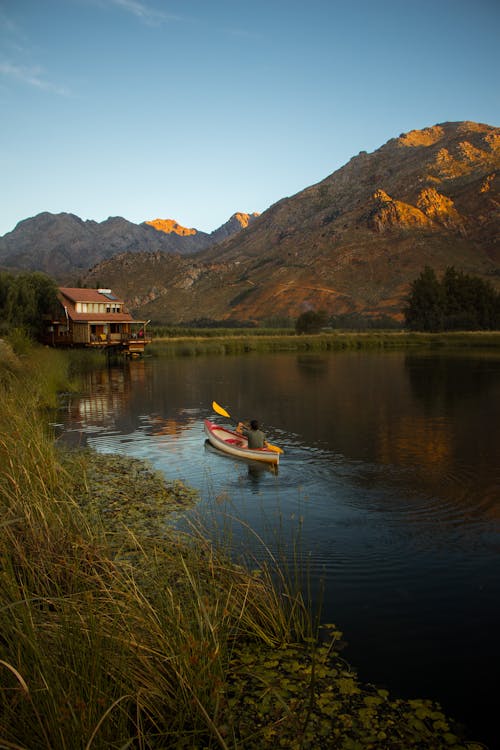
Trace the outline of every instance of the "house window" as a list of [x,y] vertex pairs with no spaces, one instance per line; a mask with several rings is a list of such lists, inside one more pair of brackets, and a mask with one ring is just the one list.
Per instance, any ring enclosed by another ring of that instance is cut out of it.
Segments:
[[88,309],[87,311],[87,303],[82,303],[82,311],[83,313],[87,313]]

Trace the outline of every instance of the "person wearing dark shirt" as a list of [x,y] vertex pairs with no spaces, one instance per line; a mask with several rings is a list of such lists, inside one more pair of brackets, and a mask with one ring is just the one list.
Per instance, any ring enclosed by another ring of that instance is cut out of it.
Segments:
[[266,443],[265,434],[260,430],[258,420],[251,420],[249,429],[244,423],[240,422],[237,427],[237,431],[247,437],[248,443],[248,447],[251,449],[259,449],[265,447]]

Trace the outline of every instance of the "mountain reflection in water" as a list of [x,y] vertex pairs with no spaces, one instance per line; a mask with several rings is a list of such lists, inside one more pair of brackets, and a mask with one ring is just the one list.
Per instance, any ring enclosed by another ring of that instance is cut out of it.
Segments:
[[[337,622],[349,644],[345,654],[365,681],[376,682],[405,697],[436,698],[448,713],[466,724],[468,736],[495,746],[496,676],[490,665],[499,664],[500,584],[500,357],[494,352],[359,352],[324,354],[290,354],[201,357],[135,361],[89,374],[84,397],[69,396],[61,418],[64,440],[73,444],[88,443],[100,451],[123,453],[146,458],[170,478],[180,478],[201,491],[202,501],[214,518],[228,511],[261,534],[273,551],[286,548],[299,537],[314,596],[323,591],[323,620]],[[210,409],[214,399],[238,419],[259,418],[271,441],[285,449],[277,474],[205,448],[203,418],[225,421]],[[249,541],[243,529],[234,523],[233,543]]]

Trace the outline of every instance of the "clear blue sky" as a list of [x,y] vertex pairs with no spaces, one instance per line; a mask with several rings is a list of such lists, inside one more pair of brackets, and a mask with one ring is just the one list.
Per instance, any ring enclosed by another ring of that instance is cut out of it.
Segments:
[[0,171],[1,175],[0,236],[13,229],[18,221],[44,211],[73,213],[84,219],[100,220],[117,215],[135,222],[156,218],[173,218],[183,225],[211,232],[237,211],[263,211],[282,197],[296,193],[332,173],[361,150],[372,151],[400,133],[446,121],[469,120],[500,125],[499,64],[500,3],[496,0],[378,0],[247,0],[0,0]]

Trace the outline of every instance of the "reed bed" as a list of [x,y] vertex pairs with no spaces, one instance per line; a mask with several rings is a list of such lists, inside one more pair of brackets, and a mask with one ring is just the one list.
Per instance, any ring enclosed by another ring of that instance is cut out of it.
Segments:
[[429,701],[392,701],[387,691],[360,685],[354,672],[338,653],[339,631],[331,624],[318,633],[300,592],[270,553],[256,572],[233,562],[225,545],[210,542],[204,525],[193,524],[188,533],[174,532],[165,522],[157,498],[147,523],[134,523],[134,514],[108,514],[108,502],[92,482],[91,453],[61,454],[40,411],[53,401],[47,393],[68,378],[68,361],[38,350],[32,359],[0,382],[0,747],[21,750],[173,749],[230,748],[316,748],[393,747],[477,750],[481,745],[461,742],[438,707]]
[[147,332],[150,332],[154,338],[204,338],[202,339],[217,337],[257,337],[273,335],[290,335],[295,331],[292,323],[287,327],[255,327],[251,326],[245,327],[203,327],[150,325]]
[[186,536],[154,528],[139,534],[137,529],[108,522],[98,503],[82,502],[82,487],[86,487],[84,457],[60,457],[51,436],[37,414],[39,406],[48,402],[37,390],[47,391],[47,373],[42,377],[4,384],[0,409],[0,499],[1,503],[0,570],[0,746],[14,748],[133,747],[234,747],[226,717],[228,709],[223,690],[236,643],[260,643],[269,648],[303,636],[308,620],[299,594],[277,588],[265,566],[257,577],[229,561],[228,555],[209,544],[199,527]]
[[299,335],[281,332],[281,333],[254,335],[217,335],[212,334],[208,337],[190,335],[160,338],[156,337],[148,347],[147,354],[156,357],[195,356],[217,354],[225,355],[255,353],[290,352],[319,352],[364,349],[379,349],[383,350],[423,348],[481,348],[500,348],[500,332],[460,332],[438,333],[396,332],[373,331],[364,333],[342,332],[323,333],[311,335]]

